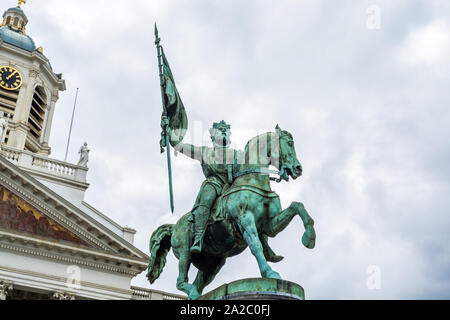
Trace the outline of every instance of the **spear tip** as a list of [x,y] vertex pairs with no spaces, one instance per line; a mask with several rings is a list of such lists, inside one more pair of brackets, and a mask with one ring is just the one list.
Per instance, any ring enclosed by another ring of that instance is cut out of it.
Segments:
[[161,39],[159,37],[159,32],[155,21],[155,43],[158,47],[159,46]]

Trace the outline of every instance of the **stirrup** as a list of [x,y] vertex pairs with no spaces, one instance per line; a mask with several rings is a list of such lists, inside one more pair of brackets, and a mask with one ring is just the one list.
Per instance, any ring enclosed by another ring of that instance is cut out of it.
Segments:
[[202,242],[201,240],[196,242],[195,242],[190,249],[190,252],[193,253],[201,253],[202,249]]

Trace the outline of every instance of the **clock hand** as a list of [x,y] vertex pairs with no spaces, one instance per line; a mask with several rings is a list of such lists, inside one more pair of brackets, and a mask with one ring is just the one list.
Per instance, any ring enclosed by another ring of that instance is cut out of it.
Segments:
[[5,78],[8,80],[10,80],[11,77],[15,75],[18,71],[17,70],[15,71],[7,77]]

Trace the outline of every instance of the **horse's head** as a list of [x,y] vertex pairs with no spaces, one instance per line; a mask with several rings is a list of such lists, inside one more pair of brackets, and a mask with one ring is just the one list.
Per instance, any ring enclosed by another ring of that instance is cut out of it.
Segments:
[[272,165],[276,166],[280,171],[280,175],[283,180],[289,181],[289,176],[295,180],[302,175],[302,167],[297,157],[296,153],[293,139],[292,134],[287,131],[283,131],[277,124],[276,131],[276,135],[278,138],[278,148],[272,148]]

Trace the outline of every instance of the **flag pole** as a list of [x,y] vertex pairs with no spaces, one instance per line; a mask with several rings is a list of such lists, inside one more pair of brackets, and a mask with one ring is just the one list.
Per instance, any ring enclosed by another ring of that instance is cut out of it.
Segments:
[[[158,30],[155,22],[155,44],[157,48],[159,70],[161,91],[162,100],[163,108],[163,116],[167,116],[167,110],[165,102],[165,98],[164,79],[163,75],[162,52],[162,47],[160,44],[161,39],[159,37]],[[172,179],[171,159],[170,150],[170,145],[169,136],[166,134],[168,125],[164,128],[163,136],[164,134],[166,148],[168,168],[169,187],[170,205],[172,215],[174,212],[173,186]]]
[[74,105],[71,122],[69,133],[66,150],[65,157],[64,161],[67,162],[68,153],[71,137],[72,130],[73,126],[73,124],[75,113],[77,102],[79,88],[77,88],[76,93],[76,95]]

